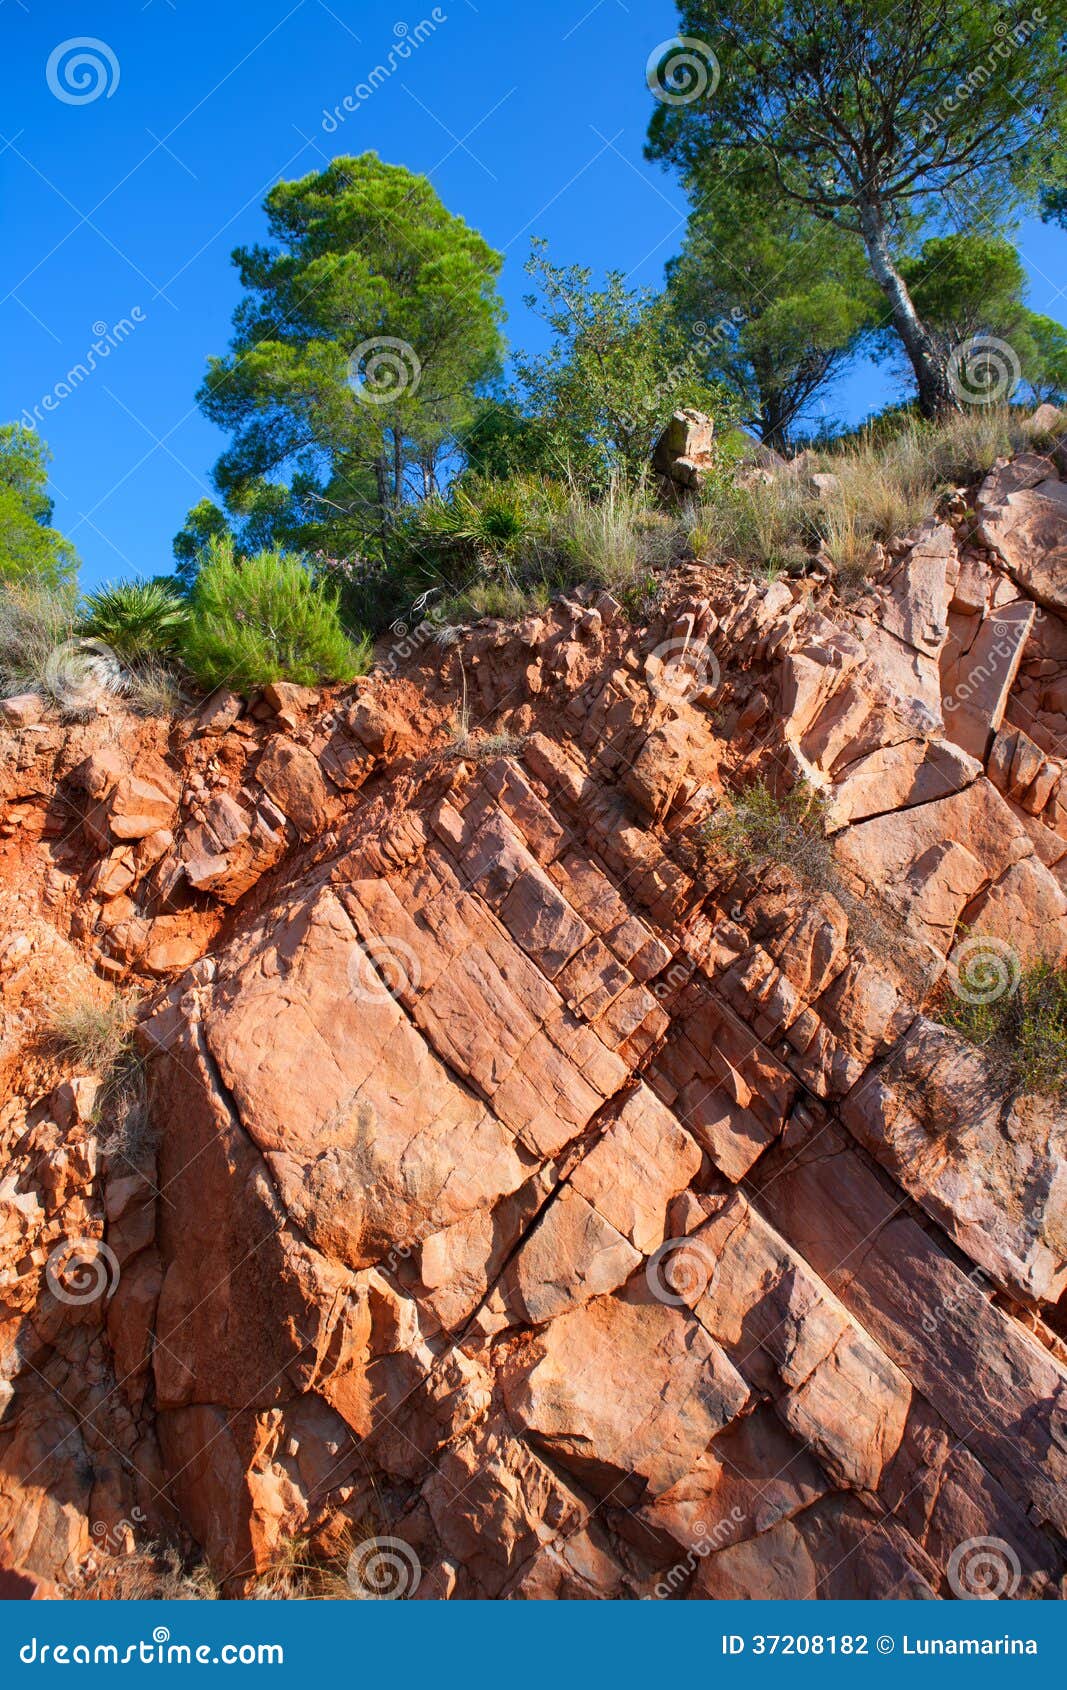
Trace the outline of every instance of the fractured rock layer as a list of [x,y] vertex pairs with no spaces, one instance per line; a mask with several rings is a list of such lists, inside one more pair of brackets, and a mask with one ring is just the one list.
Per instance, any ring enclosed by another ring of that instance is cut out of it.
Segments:
[[[1067,518],[1054,468],[1021,460],[997,468],[982,489],[980,540],[930,522],[850,609],[811,584],[745,585],[694,567],[649,629],[633,630],[608,595],[563,601],[516,627],[479,623],[458,649],[331,696],[278,686],[250,710],[222,694],[171,735],[124,717],[64,729],[24,708],[8,719],[0,966],[5,978],[0,1523],[6,1562],[42,1590],[77,1590],[95,1535],[116,1555],[168,1538],[204,1555],[230,1595],[247,1591],[297,1537],[327,1559],[371,1536],[403,1539],[420,1569],[419,1597],[503,1598],[960,1596],[960,1546],[994,1537],[1016,1595],[1063,1594],[1067,1437],[1062,1298],[1067,1281],[1063,1110],[1045,1098],[1004,1095],[1000,1076],[929,1013],[948,958],[965,933],[994,941],[1007,963],[1067,955],[1067,636],[1056,566]],[[89,1074],[66,1071],[38,1036],[40,1004],[72,987],[97,995],[137,983],[151,1131],[106,1132],[114,1106]],[[701,845],[708,810],[757,773],[783,785],[801,776],[824,795],[834,851],[821,885],[789,862],[742,870]],[[461,656],[482,736],[448,740]],[[89,1297],[60,1271],[71,1239],[107,1281]]]

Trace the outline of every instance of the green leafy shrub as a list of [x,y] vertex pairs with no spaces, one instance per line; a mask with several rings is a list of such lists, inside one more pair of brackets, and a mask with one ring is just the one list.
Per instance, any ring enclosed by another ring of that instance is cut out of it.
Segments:
[[517,558],[520,552],[544,536],[546,525],[546,506],[552,501],[546,486],[532,478],[518,476],[501,481],[487,480],[477,477],[465,477],[455,488],[450,497],[428,501],[421,514],[418,532],[424,539],[467,554],[476,562],[489,565]]
[[712,814],[702,828],[702,843],[711,849],[717,849],[734,861],[755,869],[772,862],[790,865],[810,887],[834,887],[837,881],[832,846],[826,835],[823,803],[811,789],[800,782],[784,795],[779,797],[765,781],[760,780],[739,797],[732,808],[723,806]]
[[1016,988],[984,1001],[979,993],[976,1002],[946,991],[937,1006],[941,1021],[961,1034],[973,1045],[986,1053],[1012,1089],[1059,1097],[1067,1096],[1067,967],[1041,957],[1021,970]]
[[189,616],[188,602],[162,582],[137,580],[109,585],[85,597],[82,623],[83,633],[103,639],[120,658],[131,661],[174,651],[180,644]]
[[334,594],[316,582],[299,557],[274,548],[239,560],[229,536],[212,541],[197,577],[181,651],[192,674],[206,689],[226,685],[247,693],[279,679],[307,685],[350,680],[370,666],[370,641],[364,636],[354,643],[343,628]]

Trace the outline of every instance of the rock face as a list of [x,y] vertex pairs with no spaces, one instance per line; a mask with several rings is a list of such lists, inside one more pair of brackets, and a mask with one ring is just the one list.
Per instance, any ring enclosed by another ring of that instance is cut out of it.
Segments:
[[699,493],[703,478],[713,463],[712,445],[714,429],[713,419],[694,409],[681,409],[674,412],[655,447],[652,462],[664,493],[670,496]]
[[[170,733],[126,718],[65,728],[20,704],[6,714],[0,920],[6,1083],[0,1218],[0,1529],[4,1561],[24,1587],[82,1593],[95,1544],[118,1566],[165,1540],[207,1560],[228,1595],[246,1592],[298,1536],[327,1563],[372,1538],[399,1541],[402,1591],[425,1599],[1062,1596],[1067,1523],[1065,1119],[1055,1102],[1019,1094],[931,1013],[945,973],[967,984],[965,946],[981,936],[1008,974],[1034,955],[1067,955],[1067,799],[1059,724],[1067,728],[1067,638],[1040,522],[1067,524],[1051,464],[1016,460],[982,488],[983,543],[932,522],[851,609],[812,583],[745,584],[698,568],[672,578],[657,622],[635,630],[607,595],[564,600],[516,627],[481,622],[461,643],[475,729],[458,747],[446,731],[460,669],[439,655],[333,696],[280,687],[249,709],[222,695]],[[789,862],[742,870],[701,843],[708,810],[759,772],[783,786],[801,775],[825,797],[835,866],[820,884]],[[73,989],[102,1001],[135,985],[148,1126],[40,1039],[41,1005]],[[973,1540],[996,1539],[997,1589],[967,1587]]]

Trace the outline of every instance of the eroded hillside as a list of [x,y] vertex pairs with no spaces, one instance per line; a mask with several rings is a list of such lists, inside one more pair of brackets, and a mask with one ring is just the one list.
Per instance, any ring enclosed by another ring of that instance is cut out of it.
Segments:
[[[937,1016],[943,993],[1008,991],[1030,959],[1067,952],[1067,456],[1020,455],[891,550],[874,582],[851,600],[812,579],[746,583],[696,564],[667,577],[654,621],[636,628],[609,595],[579,594],[518,625],[482,622],[450,644],[415,629],[356,687],[326,694],[279,686],[248,708],[225,693],[170,726],[111,709],[64,725],[31,700],[5,706],[0,958],[4,1003],[0,1296],[3,1310],[0,1530],[13,1589],[116,1591],[132,1566],[149,1584],[161,1544],[209,1565],[227,1595],[249,1591],[300,1541],[314,1565],[338,1567],[356,1593],[495,1598],[1062,1595],[1067,1518],[1065,1116],[1056,1099],[1017,1086]],[[779,795],[803,781],[818,795],[833,849],[742,858],[708,821],[759,780]],[[135,991],[138,1057],[119,1087],[58,1053],[46,1030],[52,1004]]]

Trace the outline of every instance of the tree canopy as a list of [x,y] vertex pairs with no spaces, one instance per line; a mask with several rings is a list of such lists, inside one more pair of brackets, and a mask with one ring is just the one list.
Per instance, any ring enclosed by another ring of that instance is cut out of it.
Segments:
[[527,269],[537,288],[525,302],[542,316],[555,337],[546,353],[516,358],[523,410],[536,426],[544,454],[558,473],[576,470],[604,485],[617,474],[636,479],[647,466],[655,441],[674,407],[690,404],[729,410],[725,389],[702,371],[698,350],[687,336],[664,293],[628,288],[621,272],[609,272],[602,288],[593,288],[591,270],[580,265],[559,266],[549,261],[545,242],[535,239]]
[[[967,347],[974,343],[976,356],[983,357],[983,346],[994,356],[985,373],[997,387],[996,397],[1012,398],[1019,384],[1027,384],[1039,400],[1062,395],[1067,384],[1067,329],[1025,306],[1026,274],[1018,250],[1001,235],[957,234],[928,239],[917,253],[901,260],[901,269],[915,303],[946,359],[955,351],[963,359],[962,379],[967,380]],[[989,348],[990,339],[1001,344]]]
[[33,581],[45,586],[60,587],[74,582],[79,562],[73,544],[52,527],[53,502],[47,491],[49,450],[34,430],[17,423],[0,425],[0,580]]
[[914,372],[922,409],[929,414],[958,406],[947,361],[912,299],[898,261],[902,237],[955,203],[979,224],[1036,195],[1048,175],[1048,157],[1062,147],[1067,91],[1067,62],[1060,29],[1021,5],[991,7],[973,0],[844,0],[828,8],[816,0],[680,0],[681,35],[702,44],[716,74],[694,72],[694,50],[668,45],[649,79],[660,100],[650,122],[649,152],[680,167],[690,181],[712,167],[728,173],[737,159],[759,155],[779,194],[859,238]]
[[[234,315],[235,332],[229,355],[212,359],[198,399],[206,415],[233,436],[214,472],[225,510],[246,543],[360,548],[381,537],[409,494],[433,490],[441,463],[476,410],[478,391],[501,367],[503,310],[496,284],[502,259],[462,219],[447,212],[428,180],[369,154],[337,158],[323,171],[272,188],[265,201],[270,243],[237,250],[233,256],[245,293]],[[179,551],[219,528],[210,507],[197,507],[179,540]]]
[[722,379],[739,400],[743,419],[767,444],[784,449],[788,434],[878,321],[880,298],[869,277],[861,242],[781,195],[757,168],[724,176],[711,170],[693,185],[696,202],[681,255],[667,267],[674,311],[696,348],[706,377]]

